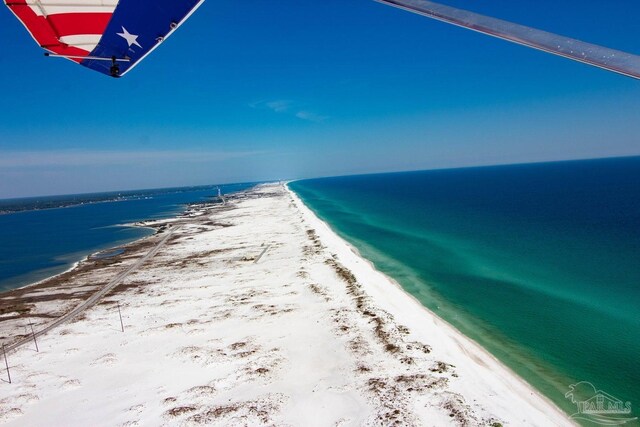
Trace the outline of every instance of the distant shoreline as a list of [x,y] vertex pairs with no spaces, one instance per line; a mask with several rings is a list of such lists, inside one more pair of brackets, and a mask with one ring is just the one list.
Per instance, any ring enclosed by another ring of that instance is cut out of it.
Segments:
[[[37,208],[31,207],[10,212],[0,217],[2,227],[10,227],[8,240],[20,242],[18,250],[27,256],[18,257],[15,268],[9,265],[0,269],[2,292],[33,285],[65,273],[74,268],[79,263],[98,252],[128,244],[145,237],[153,232],[152,227],[145,225],[145,221],[154,219],[160,213],[164,213],[160,218],[172,217],[188,210],[193,203],[199,203],[202,194],[215,198],[214,190],[218,186],[204,186],[192,191],[192,186],[182,189],[170,188],[168,193],[154,193],[151,198],[152,190],[140,190],[132,191],[133,199],[125,192],[114,193],[121,198],[113,199],[113,193],[90,193],[88,197],[108,197],[104,200],[78,202],[80,196],[75,195],[54,197],[61,200],[74,199],[69,205],[46,208]],[[52,227],[58,227],[61,217],[74,218],[62,222],[63,227],[71,227],[72,235],[62,235],[54,230],[48,231]],[[54,242],[60,241],[60,245],[45,245],[41,250],[39,245],[32,247],[28,244],[31,238],[43,240]],[[102,222],[97,226],[93,226],[90,219],[92,214],[97,214]],[[235,186],[241,190],[245,184],[235,184],[225,187],[231,192],[236,191]],[[120,230],[94,232],[97,230],[114,227],[126,228],[125,232]],[[38,231],[31,231],[29,221],[34,221],[40,225]],[[12,260],[10,252],[4,253],[0,249],[0,255]],[[119,208],[113,202],[129,203]],[[77,227],[70,222],[77,218],[79,223]],[[92,234],[89,238],[83,234],[85,229]],[[127,214],[130,205],[131,216]],[[175,200],[175,208],[170,206]],[[70,210],[57,212],[61,209]]]

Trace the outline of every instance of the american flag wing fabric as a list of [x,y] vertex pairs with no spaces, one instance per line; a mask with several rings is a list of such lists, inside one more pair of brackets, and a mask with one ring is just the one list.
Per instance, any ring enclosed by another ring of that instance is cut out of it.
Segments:
[[157,47],[183,23],[197,8],[204,0],[4,0],[5,4],[23,24],[38,44],[52,55],[65,57],[86,67],[114,77],[120,77],[132,69],[141,60]]

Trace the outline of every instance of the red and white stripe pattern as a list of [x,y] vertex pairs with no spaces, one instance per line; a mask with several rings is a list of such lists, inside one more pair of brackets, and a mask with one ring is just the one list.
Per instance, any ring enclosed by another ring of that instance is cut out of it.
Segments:
[[[87,56],[96,47],[106,28],[118,3],[118,0],[4,0],[7,5],[26,28],[39,45],[45,49],[55,54],[82,57]],[[81,62],[82,58],[72,59],[77,62]]]

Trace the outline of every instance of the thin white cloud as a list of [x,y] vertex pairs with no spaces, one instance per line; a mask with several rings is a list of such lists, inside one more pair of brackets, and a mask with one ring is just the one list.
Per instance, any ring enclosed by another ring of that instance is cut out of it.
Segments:
[[300,119],[310,121],[317,123],[323,122],[324,121],[328,119],[328,116],[325,116],[317,114],[313,112],[307,111],[298,111],[295,116]]
[[329,116],[321,115],[303,108],[293,101],[282,99],[284,100],[259,101],[253,102],[249,104],[250,107],[256,109],[264,109],[272,111],[276,113],[282,113],[290,115],[302,120],[318,123],[328,120]]
[[275,100],[277,101],[273,101],[267,102],[265,103],[266,107],[270,109],[275,112],[288,112],[293,105],[293,102],[285,100]]
[[168,150],[146,151],[127,151],[123,150],[109,151],[67,150],[59,151],[16,151],[0,152],[0,168],[15,168],[57,166],[88,166],[147,163],[152,162],[162,163],[179,162],[193,163],[218,162],[234,158],[251,156],[264,153],[260,151],[241,151],[237,152],[219,151],[194,151]]
[[294,104],[293,101],[287,100],[263,100],[259,101],[256,101],[249,104],[250,107],[256,109],[264,109],[272,111],[278,113],[282,113],[286,112],[290,110]]

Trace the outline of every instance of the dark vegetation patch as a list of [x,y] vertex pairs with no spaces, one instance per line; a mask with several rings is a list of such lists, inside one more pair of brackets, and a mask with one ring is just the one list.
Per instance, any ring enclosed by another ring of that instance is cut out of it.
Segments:
[[114,296],[131,290],[135,290],[139,294],[144,292],[143,289],[146,286],[152,283],[152,282],[136,280],[137,281],[132,281],[121,283],[115,287],[109,292],[104,296]]
[[227,415],[232,414],[240,410],[240,405],[236,404],[231,404],[229,405],[218,406],[208,410],[203,413],[192,416],[189,420],[197,424],[207,424],[214,420],[218,419]]
[[361,374],[365,374],[371,372],[371,368],[365,365],[361,364],[359,364],[356,368],[356,372]]
[[226,228],[234,226],[234,224],[222,222],[211,221],[207,221],[207,222],[202,223],[202,225],[216,227]]
[[19,316],[25,314],[29,313],[33,306],[32,304],[27,304],[23,302],[16,303],[10,304],[12,305],[7,304],[3,304],[0,301],[0,315],[17,312]]
[[[340,279],[346,283],[347,294],[351,296],[359,313],[369,319],[373,326],[374,334],[385,350],[390,353],[395,354],[402,354],[402,349],[399,345],[402,341],[402,336],[408,332],[408,328],[395,326],[391,315],[374,307],[369,298],[365,293],[352,272],[341,264],[334,257],[325,259],[325,264],[331,266]],[[334,321],[339,322],[334,315]]]
[[321,242],[315,230],[313,229],[307,229],[306,233],[308,237],[311,242],[311,245],[307,245],[303,247],[303,253],[308,256],[313,255],[319,255],[324,247]]
[[407,350],[413,351],[417,351],[421,352],[425,354],[429,354],[431,352],[431,348],[429,345],[419,342],[415,341],[413,342],[407,343],[406,346]]
[[309,285],[310,290],[315,294],[321,296],[326,302],[330,302],[331,300],[326,289],[317,284],[314,283]]
[[233,350],[237,350],[243,348],[247,346],[247,343],[245,342],[238,342],[231,344],[229,347]]
[[85,313],[83,312],[78,315],[74,317],[73,318],[70,322],[71,323],[75,323],[83,321],[87,319],[87,317]]
[[347,345],[350,350],[355,354],[364,356],[370,353],[369,346],[367,342],[364,338],[360,336],[356,336],[356,337],[350,340]]
[[166,415],[170,417],[177,417],[193,412],[197,410],[197,408],[193,406],[179,406],[181,407],[176,407],[169,410],[165,412],[165,416]]
[[253,303],[256,297],[264,297],[269,295],[268,291],[253,289],[242,291],[234,295],[231,295],[226,298],[226,302],[230,303],[235,306],[245,305]]
[[209,425],[215,422],[229,422],[232,417],[235,425],[263,425],[272,423],[271,416],[280,410],[280,404],[268,398],[239,402],[234,402],[226,404],[207,407],[197,414],[193,414],[186,419],[187,422],[200,425]]
[[197,397],[208,396],[215,394],[215,388],[211,386],[207,385],[200,385],[202,386],[197,386],[190,388],[187,392],[189,395]]
[[444,373],[449,371],[449,369],[455,367],[452,365],[441,361],[437,361],[429,370],[432,372],[437,373]]
[[260,317],[268,315],[269,316],[274,316],[279,314],[290,313],[296,310],[292,307],[284,307],[271,304],[257,304],[252,306],[252,309],[260,313]]
[[202,267],[206,265],[206,262],[210,261],[211,257],[234,250],[236,248],[221,248],[223,249],[218,249],[200,252],[185,256],[181,258],[177,258],[173,257],[171,261],[165,261],[163,266],[173,268],[181,269],[190,268],[196,266]]
[[467,411],[465,407],[464,402],[458,397],[451,397],[442,407],[449,412],[449,417],[456,421],[457,424],[461,426],[466,426],[471,425],[470,422],[471,421],[467,416]]
[[447,380],[443,378],[436,378],[429,375],[421,374],[407,374],[389,378],[370,378],[367,383],[367,390],[372,393],[377,403],[378,411],[376,418],[376,424],[388,426],[394,425],[399,426],[412,426],[417,424],[410,407],[412,399],[410,393],[414,393],[425,394],[432,390],[442,389],[447,385]]

